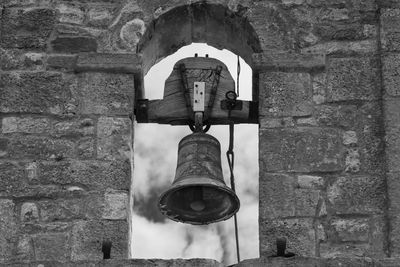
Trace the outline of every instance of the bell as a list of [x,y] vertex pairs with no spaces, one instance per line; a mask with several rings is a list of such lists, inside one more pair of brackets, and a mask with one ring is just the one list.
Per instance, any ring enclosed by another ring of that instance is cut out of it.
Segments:
[[159,208],[164,215],[175,221],[198,225],[208,224],[228,219],[232,216],[239,210],[240,202],[234,191],[227,187],[223,179],[221,166],[220,149],[220,144],[218,140],[210,135],[200,132],[195,132],[185,137],[180,141],[178,151],[178,160],[175,178],[171,187],[161,194],[159,201]]

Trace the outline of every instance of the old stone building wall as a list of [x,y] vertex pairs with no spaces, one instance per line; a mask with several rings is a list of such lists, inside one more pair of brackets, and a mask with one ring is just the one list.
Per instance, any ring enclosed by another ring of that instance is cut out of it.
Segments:
[[[396,0],[272,0],[254,1],[216,0],[196,1],[52,0],[2,0],[0,8],[0,264],[22,266],[33,262],[51,266],[101,265],[136,266],[158,266],[164,264],[176,266],[219,266],[215,261],[128,261],[130,224],[131,176],[133,165],[132,148],[134,99],[143,95],[142,77],[158,60],[193,42],[205,42],[218,48],[226,48],[243,57],[252,68],[254,77],[253,100],[259,102],[260,214],[259,226],[261,259],[243,262],[241,266],[287,265],[300,266],[396,266],[400,252],[400,80],[400,3]],[[275,240],[281,236],[288,238],[288,250],[299,256],[290,259],[264,258],[275,254]],[[102,243],[112,241],[112,261],[103,262]]]

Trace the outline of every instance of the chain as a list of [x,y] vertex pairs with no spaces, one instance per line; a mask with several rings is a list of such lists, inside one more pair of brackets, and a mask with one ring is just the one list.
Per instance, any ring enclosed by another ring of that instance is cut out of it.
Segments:
[[[228,163],[230,171],[230,179],[231,189],[236,193],[235,187],[234,172],[234,154],[233,150],[234,142],[234,122],[231,120],[229,124],[229,145],[228,150],[226,153]],[[236,251],[238,264],[240,261],[239,238],[238,233],[238,227],[237,216],[235,213],[234,216],[235,238],[236,244]],[[230,119],[231,113],[231,108],[228,112],[228,116]]]

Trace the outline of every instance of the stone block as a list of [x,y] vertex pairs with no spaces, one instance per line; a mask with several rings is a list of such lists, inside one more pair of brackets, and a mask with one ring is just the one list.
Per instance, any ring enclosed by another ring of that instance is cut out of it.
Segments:
[[310,217],[318,216],[321,204],[322,198],[320,191],[312,188],[297,188],[298,186],[295,176],[283,174],[262,174],[260,181],[260,203],[259,216],[261,220],[267,220],[271,219],[293,217],[293,216]]
[[74,139],[87,136],[91,136],[95,134],[96,122],[94,119],[81,117],[79,118],[75,118],[60,120],[51,120],[52,127],[51,128],[50,135],[57,137],[61,137],[74,138]]
[[35,260],[42,261],[61,261],[61,262],[69,260],[70,249],[69,244],[69,235],[65,233],[49,233],[47,234],[40,234],[32,237],[33,244],[34,250]]
[[45,56],[43,53],[29,52],[28,53],[24,50],[16,49],[4,49],[0,48],[0,69],[5,70],[26,70],[39,71],[44,69]]
[[382,49],[385,51],[400,51],[400,31],[398,26],[400,22],[400,8],[396,8],[392,9],[391,8],[387,9],[382,9],[380,18],[381,28],[381,39]]
[[62,114],[68,111],[68,105],[74,102],[71,98],[71,93],[70,88],[73,84],[73,80],[66,79],[61,73],[43,72],[14,72],[12,73],[3,73],[0,77],[0,112],[7,113],[18,113],[22,112],[33,113],[39,113]]
[[400,257],[400,227],[398,227],[400,224],[400,215],[399,217],[397,213],[396,215],[392,215],[389,217],[391,228],[389,234],[389,241],[390,245],[391,257],[398,258]]
[[260,221],[260,253],[262,257],[276,255],[276,239],[279,237],[285,237],[287,241],[287,252],[291,252],[303,256],[315,256],[316,248],[316,232],[313,225],[313,219],[307,219],[304,218],[300,219],[296,219],[274,220],[273,221],[265,220]]
[[252,68],[261,72],[270,71],[294,71],[317,70],[324,69],[326,64],[325,59],[325,55],[319,54],[292,54],[284,53],[280,54],[270,53],[256,53],[252,55],[252,59],[253,63]]
[[294,176],[285,174],[268,174],[260,170],[260,183],[259,187],[260,201],[259,214],[260,220],[274,219],[275,218],[290,217],[295,215],[295,185],[296,181]]
[[[390,96],[400,96],[400,85],[399,87],[400,81],[400,54],[389,54],[384,56],[383,57],[383,71],[382,69],[383,74],[383,78],[385,93]],[[400,29],[399,31],[399,39],[400,37]],[[400,46],[400,39],[399,41],[399,48]],[[399,17],[399,21],[400,23],[400,19]]]
[[390,172],[386,174],[387,178],[386,177],[387,181],[388,201],[388,210],[389,214],[394,215],[400,215],[400,196],[398,192],[399,192],[400,188],[400,172]]
[[30,117],[4,117],[2,120],[2,133],[23,133],[38,134],[42,133],[49,132],[50,128],[50,122],[48,118],[38,117],[34,117],[28,116]]
[[8,199],[0,199],[0,264],[5,261],[11,260],[13,247],[16,240],[17,226],[14,213],[15,206],[13,201]]
[[26,186],[26,182],[25,173],[23,165],[15,162],[10,162],[2,161],[0,164],[0,180],[2,184],[0,188],[0,196],[12,196],[12,193],[19,190],[23,190]]
[[84,188],[90,190],[104,190],[108,188],[118,190],[129,190],[131,178],[131,170],[129,161],[121,161],[107,162],[88,160],[72,160],[74,161],[46,162],[40,162],[38,169],[41,175],[36,180],[32,180],[31,183],[40,184],[59,184],[65,186],[72,184],[80,185]]
[[318,125],[348,129],[352,129],[356,123],[357,119],[358,119],[357,115],[358,107],[355,105],[350,104],[348,105],[334,105],[336,106],[328,105],[321,105],[315,107],[314,116],[318,124]]
[[[321,243],[320,246],[320,256],[323,258],[332,258],[330,259],[342,257],[351,259],[352,258],[356,258],[365,257],[366,253],[368,249],[368,244],[364,243],[360,244],[348,243],[332,243],[326,242],[328,243]],[[366,266],[364,265],[356,265],[359,266]],[[348,265],[351,266],[355,266],[353,265]],[[338,265],[334,265],[332,266],[336,266]]]
[[307,175],[298,175],[297,178],[297,185],[299,188],[308,189],[321,189],[324,185],[324,180],[321,176]]
[[2,23],[2,37],[0,42],[2,47],[7,48],[39,49],[42,50],[46,49],[47,40],[54,27],[56,15],[56,11],[48,8],[38,8],[16,9],[9,8],[3,10]]
[[141,73],[141,67],[142,59],[140,55],[134,54],[118,54],[96,53],[80,53],[78,57],[76,66],[75,71],[81,72],[88,71],[92,71],[122,73]]
[[37,222],[39,219],[39,210],[36,204],[31,202],[26,202],[21,205],[21,213],[20,220],[23,222]]
[[332,41],[316,44],[312,46],[303,48],[301,49],[301,53],[323,54],[328,55],[344,55],[363,54],[374,53],[378,51],[378,42],[375,40],[362,40],[360,41]]
[[294,73],[272,72],[267,73],[260,74],[260,109],[259,111],[261,116],[281,117],[290,116],[304,116],[312,114],[312,98],[311,79],[309,73]]
[[283,171],[308,172],[330,172],[343,170],[344,164],[344,151],[341,142],[341,136],[339,131],[331,129],[309,128],[297,128],[292,129],[267,129],[260,131],[259,145],[260,151],[260,173],[266,172]]
[[51,41],[51,47],[53,51],[53,52],[60,53],[69,53],[90,52],[96,52],[97,50],[98,45],[96,39],[92,37],[86,36],[60,36]]
[[49,54],[51,55],[48,55],[46,63],[47,63],[47,69],[52,70],[58,70],[71,71],[75,70],[76,63],[77,59],[77,55],[68,55],[62,54],[64,55],[53,54]]
[[103,159],[109,160],[128,159],[131,157],[131,147],[133,140],[131,140],[131,134],[133,125],[131,120],[127,118],[123,118],[101,117],[98,122],[97,137],[98,137],[97,148],[97,154],[98,158]]
[[352,241],[355,242],[367,242],[369,239],[369,231],[370,233],[369,224],[369,218],[361,218],[359,219],[335,219],[330,221],[330,223],[337,235],[340,240],[344,242]]
[[364,57],[362,58],[330,58],[327,70],[327,95],[326,97],[328,102],[332,102],[354,100],[373,100],[381,98],[381,90],[379,68],[378,60],[375,58]]
[[105,241],[110,241],[112,245],[111,259],[127,258],[128,250],[128,226],[127,222],[122,220],[114,221],[103,220],[101,221],[80,221],[75,224],[72,231],[71,246],[72,247],[71,256],[71,261],[88,260],[98,260],[103,259],[102,244]]
[[[103,206],[103,194],[99,192],[90,192],[88,193],[75,194],[75,197],[68,199],[63,199],[49,200],[39,201],[38,204],[40,208],[41,220],[45,222],[70,221],[80,219],[93,219],[100,218],[102,214]],[[70,195],[74,196],[73,194]]]
[[111,22],[113,18],[114,8],[114,6],[110,5],[92,5],[94,6],[89,6],[89,8],[87,14],[87,21],[88,25],[96,27],[104,27],[108,26]]
[[84,7],[79,5],[80,4],[69,3],[63,2],[65,3],[60,3],[56,6],[56,10],[57,10],[59,14],[58,18],[58,22],[63,23],[79,24],[83,24],[85,18]]
[[124,191],[109,191],[105,193],[104,200],[104,208],[102,217],[103,219],[114,220],[123,220],[127,218],[128,208],[128,192]]
[[79,139],[76,144],[76,153],[78,158],[83,159],[90,159],[95,157],[96,150],[95,145],[96,147],[96,142],[95,138],[91,137],[86,137]]
[[127,115],[132,113],[133,107],[134,85],[134,79],[133,75],[125,74],[97,73],[85,73],[80,75],[79,87],[79,91],[75,92],[75,93],[82,103],[80,103],[81,113],[86,114],[102,114]]
[[6,146],[6,153],[7,154],[3,155],[13,159],[25,159],[29,158],[34,159],[52,159],[61,160],[61,159],[74,157],[75,153],[75,145],[73,141],[64,139],[54,139],[44,136],[14,136],[8,140],[8,144]]
[[328,206],[334,213],[339,214],[383,214],[386,200],[386,188],[384,178],[379,176],[343,176],[338,178],[328,186],[327,191]]
[[400,112],[400,100],[389,100],[385,101],[384,105],[385,109],[385,122],[386,126],[385,128],[386,156],[387,170],[390,172],[400,172],[400,164],[399,166],[400,158],[400,141],[398,137],[400,136],[400,117],[398,112]]

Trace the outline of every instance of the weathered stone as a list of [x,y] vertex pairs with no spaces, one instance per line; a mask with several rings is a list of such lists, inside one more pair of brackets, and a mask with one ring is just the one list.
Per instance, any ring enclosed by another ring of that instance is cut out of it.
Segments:
[[44,53],[36,53],[32,52],[27,54],[24,50],[14,49],[4,49],[0,48],[0,69],[5,70],[37,70],[35,71],[43,70],[44,66]]
[[42,113],[61,114],[67,110],[67,105],[74,102],[70,94],[70,87],[74,82],[65,78],[60,73],[44,72],[14,72],[12,73],[3,73],[0,77],[0,112],[7,113],[19,112],[38,113]]
[[81,53],[78,57],[76,66],[75,70],[79,72],[90,71],[101,71],[105,72],[126,73],[141,73],[141,65],[142,59],[139,55],[135,54],[118,54],[96,53]]
[[126,258],[128,251],[128,242],[127,238],[128,226],[127,222],[122,220],[112,221],[102,220],[104,221],[81,221],[76,223],[72,231],[71,248],[72,246],[71,257],[71,261],[88,260],[96,260],[103,259],[102,246],[103,242],[110,241],[112,245],[111,259],[120,258]]
[[54,27],[56,15],[56,11],[48,8],[32,8],[28,9],[3,9],[2,30],[1,45],[6,48],[23,48],[46,49],[46,41]]
[[75,68],[77,57],[76,55],[61,55],[53,54],[48,56],[46,63],[47,63],[47,68],[51,70],[53,69],[58,70],[72,71],[76,69]]
[[315,256],[315,251],[316,247],[315,240],[316,236],[312,219],[287,219],[283,220],[264,220],[260,221],[260,253],[262,257],[276,255],[276,239],[279,237],[285,237],[287,241],[287,252],[291,252],[297,255],[308,256]]
[[16,242],[15,237],[17,229],[17,226],[14,215],[14,210],[15,208],[13,200],[4,199],[0,199],[0,264],[5,261],[10,260],[12,256],[12,249],[15,242]]
[[39,261],[51,260],[66,261],[69,257],[70,250],[69,243],[69,238],[68,234],[62,233],[51,233],[47,234],[43,234],[37,235],[32,237],[35,259]]
[[37,117],[6,117],[2,119],[2,133],[37,133],[35,134],[41,133],[48,132],[50,128],[49,122],[49,118]]
[[318,126],[318,124],[315,118],[311,117],[307,118],[297,118],[296,121],[296,125],[307,126]]
[[85,73],[80,75],[79,87],[79,91],[75,93],[81,102],[80,106],[82,114],[117,114],[126,115],[131,114],[133,106],[134,84],[133,75],[123,74],[99,73]]
[[92,37],[86,36],[59,36],[50,42],[52,49],[54,52],[63,53],[69,53],[90,52],[96,52],[97,50],[98,45],[96,39]]
[[327,197],[330,208],[337,214],[382,214],[384,210],[386,198],[386,190],[384,178],[377,176],[378,177],[364,176],[350,176],[346,177],[344,176],[340,177],[327,188]]
[[79,139],[79,140],[76,145],[76,151],[78,158],[83,159],[87,159],[94,158],[95,156],[95,141],[96,143],[95,138],[91,137],[86,137]]
[[260,214],[260,219],[264,220],[277,218],[290,217],[295,215],[295,179],[293,176],[285,174],[266,174],[261,171],[260,174],[260,195],[263,196],[260,200],[260,206],[259,210]]
[[28,235],[23,235],[19,237],[16,247],[15,252],[14,256],[13,254],[13,259],[17,261],[29,261],[34,260],[34,251],[31,237]]
[[343,134],[343,144],[346,145],[353,145],[357,144],[358,141],[357,134],[355,131],[345,131]]
[[359,172],[361,168],[360,156],[359,149],[356,147],[346,148],[345,163],[345,170],[346,172],[355,173]]
[[357,114],[358,109],[356,105],[334,105],[336,106],[328,105],[322,105],[315,108],[314,116],[317,122],[321,126],[328,126],[341,128],[350,129],[354,127],[358,118]]
[[77,119],[73,119],[65,120],[52,120],[52,129],[50,133],[53,136],[59,137],[78,138],[80,137],[94,135],[96,122],[90,118],[83,118]]
[[[400,54],[391,54],[383,56],[383,71],[382,69],[385,93],[390,96],[400,96],[400,85],[399,87],[400,81]],[[400,30],[399,32],[399,39],[400,37]],[[399,42],[399,48],[400,46],[400,40]],[[400,23],[400,19],[399,17],[399,21]]]
[[0,196],[10,196],[13,191],[16,191],[25,187],[25,182],[26,182],[24,169],[22,165],[15,162],[6,162],[2,161],[4,162],[0,162],[0,181],[2,181],[2,185],[0,188]]
[[270,72],[268,73],[264,73],[260,75],[260,115],[277,117],[292,116],[301,116],[310,115],[312,111],[312,104],[311,79],[309,73],[294,73]]
[[338,237],[341,241],[345,241],[366,242],[369,240],[369,219],[365,218],[359,219],[335,219],[329,222],[333,227],[334,231],[337,233]]
[[32,158],[37,159],[53,159],[60,160],[66,158],[74,157],[75,153],[75,145],[73,141],[62,139],[54,139],[44,136],[14,136],[9,139],[6,148],[6,152],[5,156],[9,158],[20,159]]
[[102,217],[103,219],[114,220],[123,220],[127,218],[128,204],[128,193],[123,191],[110,191],[105,193],[104,199],[105,199],[104,205],[105,204]]
[[65,23],[79,24],[83,24],[85,16],[83,7],[73,3],[64,3],[57,4],[56,8],[59,14],[58,18],[58,22]]
[[98,122],[97,137],[98,137],[97,148],[97,154],[98,158],[103,159],[111,160],[124,159],[129,159],[131,151],[131,144],[134,140],[131,140],[132,123],[130,119],[126,118],[121,118],[101,117]]
[[132,50],[136,48],[136,46],[141,38],[145,31],[145,24],[143,20],[136,18],[123,25],[123,26],[120,33],[121,42],[124,48],[128,48]]
[[98,5],[94,6],[90,6],[87,15],[87,21],[88,25],[94,26],[97,27],[105,27],[109,25],[113,18],[112,12],[113,13],[114,12],[113,7],[114,6],[101,5]]
[[44,222],[69,221],[79,219],[93,219],[100,218],[102,214],[103,204],[103,197],[102,193],[98,192],[92,192],[88,193],[82,193],[80,197],[75,197],[71,199],[67,199],[49,200],[39,201],[38,204],[40,206],[41,216],[41,220]]
[[39,213],[38,208],[36,204],[31,202],[26,202],[22,204],[21,209],[21,221],[24,222],[34,222],[39,220]]
[[265,196],[260,199],[260,219],[265,220],[298,216],[306,217],[305,216],[313,217],[317,215],[317,209],[320,201],[322,201],[319,190],[308,188],[296,188],[297,185],[295,177],[284,174],[270,174],[266,175],[261,175],[260,184],[260,195]]
[[253,69],[258,70],[262,72],[269,70],[278,71],[290,71],[297,70],[295,71],[313,70],[317,70],[325,68],[325,55],[317,54],[292,54],[284,53],[280,54],[270,53],[271,54],[263,53],[256,53],[252,55],[253,66],[252,64]]
[[258,119],[260,119],[260,124],[263,129],[270,128],[277,128],[292,127],[295,125],[292,117],[276,118],[274,118],[262,116]]
[[314,103],[319,104],[321,104],[325,102],[326,100],[327,82],[326,78],[326,74],[325,72],[323,73],[314,74],[312,77],[313,98]]
[[389,99],[384,102],[385,116],[385,128],[386,134],[385,138],[386,144],[386,159],[387,167],[389,172],[400,172],[400,142],[399,138],[400,130],[400,100],[396,99]]
[[[322,258],[332,258],[345,257],[350,259],[364,257],[366,256],[366,252],[368,249],[368,244],[364,243],[360,244],[346,243],[321,243],[320,246],[320,254]],[[361,266],[366,266],[364,265],[358,265]],[[355,265],[351,265],[349,266],[353,266]]]
[[392,229],[390,229],[389,239],[391,251],[391,256],[394,257],[399,258],[400,256],[400,227],[398,227],[398,226],[400,222],[400,217],[397,215],[399,214],[394,214],[388,218],[390,218],[390,224],[394,226]]
[[40,175],[35,183],[46,184],[59,184],[63,185],[78,184],[90,190],[104,190],[108,188],[118,190],[129,190],[130,186],[131,176],[130,163],[127,161],[103,162],[97,161],[87,161],[81,160],[77,161],[48,162],[41,162],[39,165]]
[[260,158],[260,173],[286,170],[286,171],[309,172],[317,171],[320,172],[327,172],[343,170],[344,152],[341,143],[341,138],[338,131],[330,129],[308,128],[300,129],[267,129],[260,131],[260,151],[262,151]]
[[297,180],[298,185],[300,188],[311,189],[319,189],[323,187],[324,183],[324,182],[323,178],[319,176],[305,175],[298,175]]
[[351,100],[370,100],[379,99],[381,95],[379,68],[377,59],[365,57],[366,58],[332,58],[328,64],[327,73],[327,101],[331,102]]
[[347,54],[345,55],[352,54],[358,54],[373,53],[378,50],[378,45],[377,41],[373,40],[364,40],[360,41],[333,41],[315,45],[310,47],[303,48],[301,51],[303,53],[322,54],[329,55],[340,54],[338,55]]
[[385,51],[400,51],[400,32],[398,26],[400,22],[400,9],[382,9],[380,18],[381,26],[381,36],[380,34],[382,47]]

